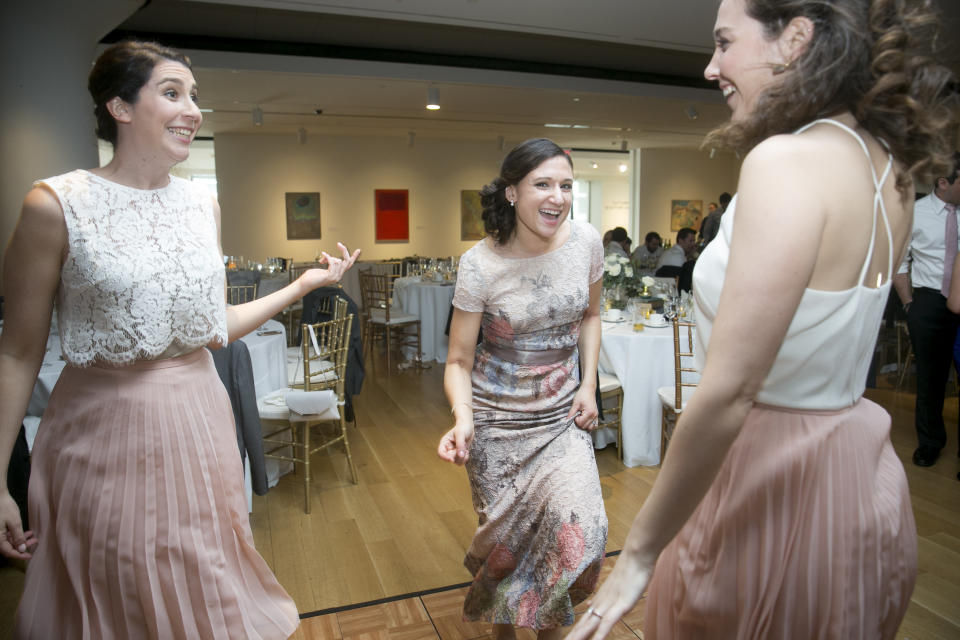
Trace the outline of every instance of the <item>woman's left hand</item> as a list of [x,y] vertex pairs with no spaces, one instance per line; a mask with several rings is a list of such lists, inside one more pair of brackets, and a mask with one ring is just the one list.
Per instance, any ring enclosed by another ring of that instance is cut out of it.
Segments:
[[621,554],[607,579],[601,586],[595,596],[588,601],[590,606],[566,637],[567,640],[599,640],[605,637],[623,616],[634,607],[646,588],[654,569],[656,559],[644,558],[639,554],[631,554],[625,551]]
[[598,426],[598,412],[596,402],[595,390],[589,390],[581,386],[575,396],[572,404],[570,410],[567,415],[567,419],[573,418],[576,426],[587,431],[595,430]]
[[309,269],[302,275],[300,279],[306,291],[310,291],[323,286],[328,286],[339,282],[348,269],[353,265],[360,253],[359,248],[350,254],[346,246],[338,242],[337,246],[341,253],[342,257],[333,257],[325,252],[321,252],[322,258],[319,263],[328,265],[326,269]]

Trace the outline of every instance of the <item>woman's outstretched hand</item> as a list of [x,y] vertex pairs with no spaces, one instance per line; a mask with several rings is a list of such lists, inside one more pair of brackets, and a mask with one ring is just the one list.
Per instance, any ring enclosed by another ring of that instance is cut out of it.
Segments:
[[344,244],[338,242],[337,245],[342,257],[334,257],[322,251],[320,264],[327,264],[327,269],[308,269],[301,277],[303,283],[309,291],[324,286],[329,286],[340,281],[345,273],[354,263],[360,254],[360,249],[355,250],[352,255]]
[[465,464],[469,457],[469,452],[474,433],[472,427],[467,427],[456,425],[445,433],[440,441],[437,452],[439,457],[444,460],[459,465]]
[[611,630],[622,617],[633,608],[645,590],[653,572],[655,561],[644,561],[624,551],[618,558],[613,570],[592,599],[588,601],[589,607],[567,636],[565,640],[599,640],[606,637]]
[[3,490],[0,494],[0,542],[0,555],[23,560],[28,560],[37,543],[37,539],[32,531],[23,532],[19,508],[7,490]]

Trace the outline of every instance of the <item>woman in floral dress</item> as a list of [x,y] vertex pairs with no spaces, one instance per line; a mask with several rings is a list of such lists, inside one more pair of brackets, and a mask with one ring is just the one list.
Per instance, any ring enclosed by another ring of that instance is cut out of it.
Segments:
[[[573,624],[573,607],[591,593],[597,581],[606,543],[607,524],[589,431],[597,427],[595,386],[600,337],[600,303],[603,251],[600,236],[588,223],[568,219],[572,198],[572,163],[563,150],[549,140],[534,138],[513,149],[504,160],[499,177],[481,191],[486,238],[465,253],[460,262],[444,385],[456,423],[442,438],[437,452],[443,460],[466,466],[480,523],[464,562],[475,577],[464,603],[464,619],[491,621],[497,638],[513,638],[515,625],[537,629],[541,638],[560,638],[559,626]],[[476,344],[482,326],[483,342]]]

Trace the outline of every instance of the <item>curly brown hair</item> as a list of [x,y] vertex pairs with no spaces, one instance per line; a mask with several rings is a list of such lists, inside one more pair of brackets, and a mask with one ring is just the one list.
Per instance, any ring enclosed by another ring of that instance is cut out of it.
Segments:
[[777,39],[793,18],[806,16],[814,25],[814,34],[806,49],[758,99],[750,117],[721,126],[708,134],[704,147],[727,147],[744,153],[770,136],[792,131],[813,120],[849,110],[865,130],[888,144],[893,155],[906,169],[897,174],[897,186],[902,192],[909,188],[912,176],[923,183],[946,172],[953,146],[951,105],[956,103],[958,88],[951,72],[933,57],[940,22],[930,0],[744,0],[747,15],[761,23],[767,39]]

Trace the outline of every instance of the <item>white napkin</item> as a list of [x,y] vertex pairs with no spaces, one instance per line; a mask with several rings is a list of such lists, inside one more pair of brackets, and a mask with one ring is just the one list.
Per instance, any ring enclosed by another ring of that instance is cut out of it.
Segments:
[[320,419],[339,420],[336,393],[332,390],[311,391],[307,392],[297,389],[289,389],[285,393],[286,406],[293,412],[303,415],[310,415],[317,414]]

